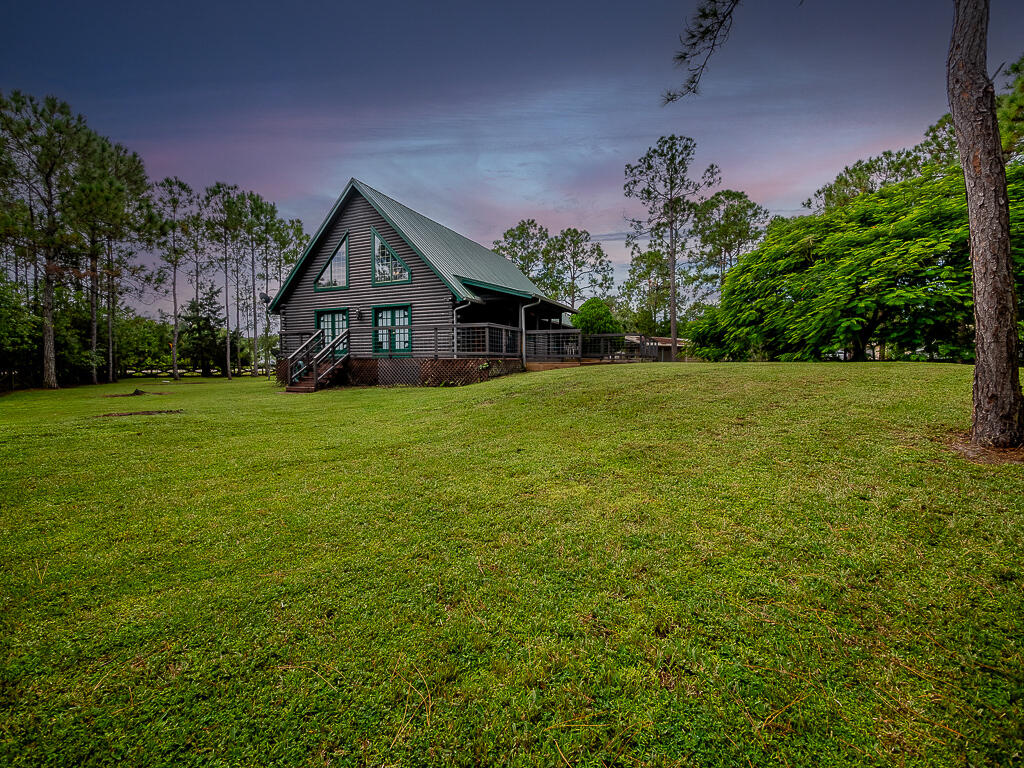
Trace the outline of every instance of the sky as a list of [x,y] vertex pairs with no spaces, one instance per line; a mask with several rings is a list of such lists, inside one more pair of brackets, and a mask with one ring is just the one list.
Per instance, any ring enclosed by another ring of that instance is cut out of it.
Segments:
[[[946,112],[945,65],[953,6],[946,0],[748,0],[739,8],[729,43],[712,59],[700,95],[666,106],[660,96],[686,79],[671,61],[693,0],[457,2],[219,2],[21,2],[2,12],[7,33],[0,54],[0,90],[56,95],[85,115],[92,128],[140,153],[152,179],[176,175],[199,189],[219,180],[257,191],[313,233],[351,176],[487,246],[521,218],[534,218],[554,232],[569,225],[586,229],[606,246],[620,279],[626,273],[625,219],[641,210],[623,195],[624,166],[636,160],[664,134],[686,135],[697,141],[696,174],[713,162],[721,167],[723,186],[741,190],[776,214],[797,215],[801,202],[855,159],[917,143],[926,127]],[[989,46],[990,71],[1024,54],[1024,2],[992,0]]]

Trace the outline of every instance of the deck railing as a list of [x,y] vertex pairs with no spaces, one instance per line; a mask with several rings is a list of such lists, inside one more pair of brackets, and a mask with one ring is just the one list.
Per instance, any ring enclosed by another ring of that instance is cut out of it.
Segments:
[[616,361],[652,361],[657,359],[657,342],[642,335],[628,334],[585,334],[576,329],[526,331],[526,354],[528,360],[549,361],[593,360]]
[[[517,327],[489,323],[423,324],[379,327],[365,326],[350,327],[345,333],[345,347],[353,356],[439,358],[464,357],[520,357],[523,353],[522,331]],[[599,360],[612,361],[642,361],[657,360],[658,344],[651,338],[634,334],[584,334],[578,329],[565,328],[550,330],[527,330],[525,341],[526,360],[547,361]],[[325,342],[322,330],[312,333],[282,333],[281,341],[283,353],[287,355],[290,374],[296,379],[311,363],[313,357],[324,350]]]
[[[520,328],[489,323],[470,323],[466,324],[417,324],[409,325],[349,327],[347,331],[348,349],[354,356],[451,358],[456,357],[519,357],[522,353]],[[290,362],[294,359],[305,362],[307,345],[314,347],[317,353],[324,347],[307,332],[281,334],[282,352]]]
[[657,342],[643,335],[629,334],[584,334],[582,338],[582,357],[589,359],[598,359],[611,361],[624,360],[657,360],[658,350]]
[[582,341],[582,332],[577,329],[560,329],[556,330],[526,330],[526,354],[527,360],[551,361],[561,361],[577,359],[582,359],[583,346]]
[[459,356],[515,357],[521,355],[521,332],[519,328],[489,323],[473,323],[469,324],[459,324],[456,328],[456,351]]

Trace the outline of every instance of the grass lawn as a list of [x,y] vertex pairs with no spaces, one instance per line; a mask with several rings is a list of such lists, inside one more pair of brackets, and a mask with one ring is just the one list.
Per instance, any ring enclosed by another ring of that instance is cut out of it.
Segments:
[[[607,365],[519,375],[461,389],[356,389],[285,395],[264,380],[141,382],[0,397],[0,765],[420,765],[983,765],[1024,761],[1024,466],[970,464],[943,444],[969,424],[970,367],[920,364]],[[109,412],[181,409],[181,414],[93,418]],[[168,394],[107,399],[138,387]]]

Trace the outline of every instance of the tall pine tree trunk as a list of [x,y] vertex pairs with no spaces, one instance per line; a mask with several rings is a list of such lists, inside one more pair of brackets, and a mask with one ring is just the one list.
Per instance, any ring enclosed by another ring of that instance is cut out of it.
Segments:
[[242,376],[241,355],[240,347],[242,338],[242,329],[241,316],[242,318],[240,275],[240,265],[236,262],[234,275],[235,285],[236,332],[238,332],[240,337],[240,342],[239,346],[235,351],[235,362],[237,375]]
[[54,313],[55,288],[57,267],[52,258],[50,253],[47,253],[44,268],[43,305],[42,309],[43,331],[43,386],[47,388],[56,389],[58,386],[55,353]]
[[179,380],[180,376],[178,368],[179,321],[179,317],[176,286],[177,282],[177,277],[178,265],[176,261],[172,266],[172,301],[173,323],[172,348],[172,375],[174,380]]
[[255,247],[252,247],[250,264],[251,270],[251,280],[252,318],[253,322],[252,331],[252,374],[254,377],[259,375],[259,359],[257,342],[258,338],[257,292],[256,273],[256,256]]
[[966,187],[973,278],[976,348],[973,395],[972,443],[1006,448],[1024,444],[1024,399],[1021,392],[1017,346],[1017,308],[1010,246],[1007,184],[996,113],[994,86],[987,73],[986,55],[989,0],[954,0],[955,16],[947,67],[948,96]]
[[91,378],[92,385],[98,384],[98,302],[99,296],[98,273],[98,265],[99,257],[97,251],[97,243],[91,241],[90,248],[89,289],[90,311],[90,344]]
[[669,299],[670,317],[671,357],[673,362],[677,360],[678,348],[677,307],[677,248],[675,223],[673,219],[670,223],[669,263],[670,279],[670,295]]
[[108,242],[107,247],[108,251],[107,270],[107,377],[108,383],[114,383],[116,379],[114,365],[114,322],[115,300],[115,287],[114,266],[112,252],[112,243]]
[[225,232],[224,249],[224,286],[225,308],[226,338],[226,362],[225,373],[228,380],[232,380],[231,365],[231,335],[230,314],[229,291],[229,269],[228,240]]

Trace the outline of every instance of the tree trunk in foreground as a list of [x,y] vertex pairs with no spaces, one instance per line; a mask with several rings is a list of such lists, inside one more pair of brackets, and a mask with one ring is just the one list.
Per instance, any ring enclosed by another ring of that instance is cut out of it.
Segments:
[[954,0],[954,24],[947,65],[948,96],[966,187],[973,279],[976,346],[971,440],[975,444],[997,447],[1012,447],[1024,443],[1024,399],[1021,392],[1017,346],[1017,308],[1010,247],[1007,183],[996,114],[994,87],[987,73],[986,55],[989,0]]

